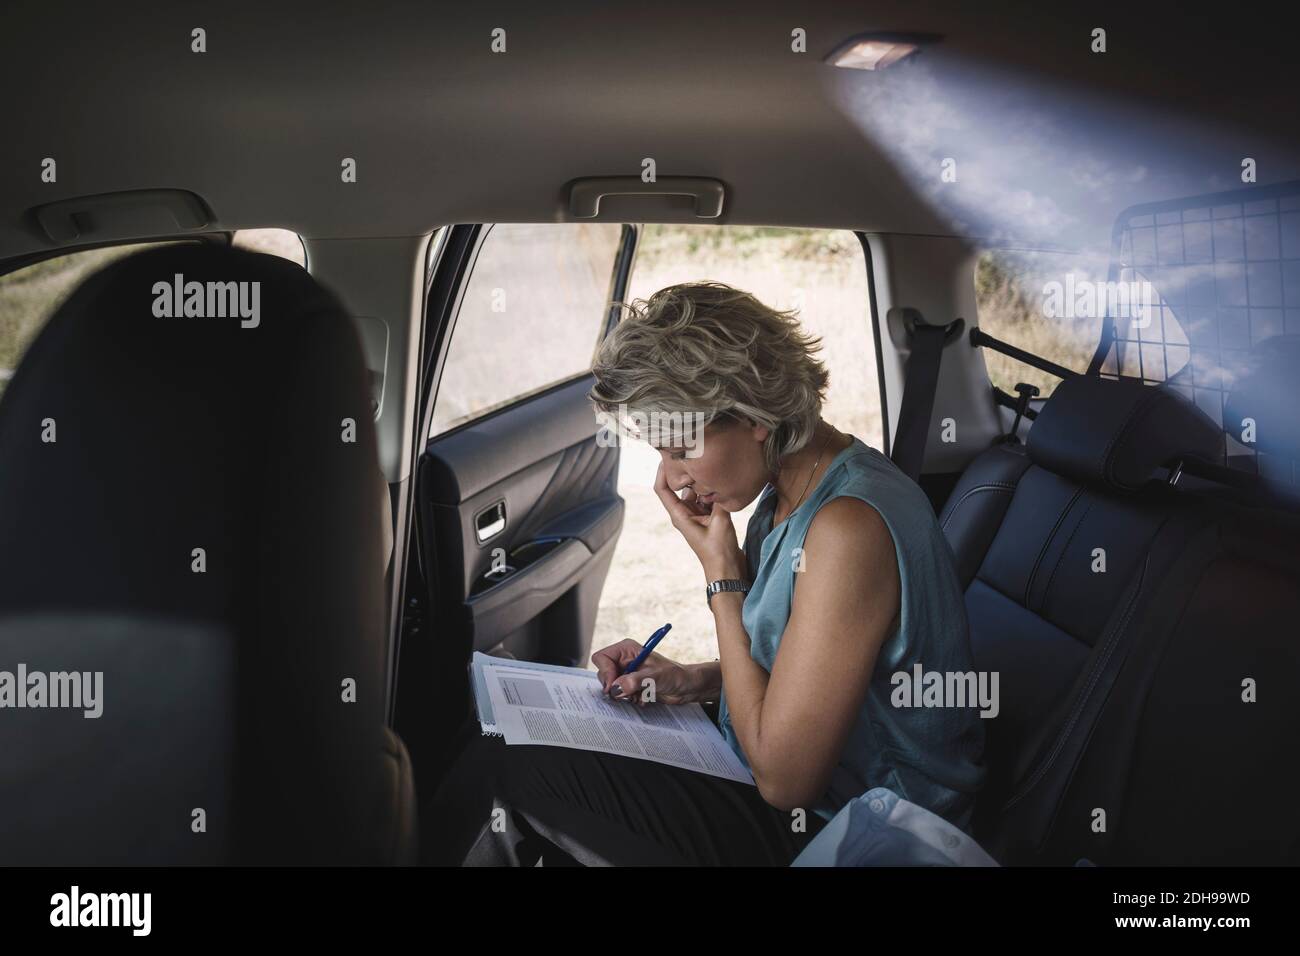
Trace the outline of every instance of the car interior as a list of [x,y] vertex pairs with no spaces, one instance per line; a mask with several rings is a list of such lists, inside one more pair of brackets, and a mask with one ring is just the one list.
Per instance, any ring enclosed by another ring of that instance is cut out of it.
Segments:
[[[1294,126],[1295,72],[1286,37],[1158,4],[1064,13],[1029,4],[901,3],[638,7],[575,3],[566,16],[539,4],[362,6],[293,0],[266,11],[172,1],[126,19],[112,7],[19,4],[1,44],[16,83],[0,165],[0,287],[78,254],[111,255],[56,300],[0,384],[0,666],[102,671],[119,704],[94,723],[48,709],[15,710],[0,719],[0,859],[11,865],[418,864],[436,821],[419,812],[450,766],[473,703],[467,667],[473,652],[584,667],[625,520],[618,444],[602,440],[589,400],[591,348],[617,323],[652,226],[851,230],[861,250],[874,352],[836,360],[873,366],[882,431],[866,436],[924,488],[951,548],[965,598],[976,668],[1000,674],[1001,713],[987,724],[988,779],[972,835],[1002,866],[1300,864],[1295,738],[1300,718],[1300,156]],[[1154,326],[1105,307],[1075,364],[985,326],[977,282],[984,254],[1085,250],[1108,283],[1149,282]],[[139,320],[171,277],[203,283],[261,283],[256,330],[231,319]],[[239,232],[273,229],[301,239],[301,262],[240,247]],[[203,807],[214,838],[197,843],[165,821],[176,806]],[[845,65],[864,42],[910,49],[878,70]],[[1008,388],[990,378],[994,358],[1025,370]],[[541,354],[540,371],[492,357]],[[581,341],[576,365],[561,360],[568,333]],[[343,710],[319,686],[356,695]],[[1221,58],[1199,58],[1211,34]]]

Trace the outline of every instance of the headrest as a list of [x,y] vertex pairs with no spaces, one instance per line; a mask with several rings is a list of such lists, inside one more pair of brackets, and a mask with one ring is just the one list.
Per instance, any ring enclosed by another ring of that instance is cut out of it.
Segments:
[[1176,458],[1190,457],[1212,462],[1222,461],[1223,433],[1208,416],[1177,391],[1128,379],[1114,380],[1082,375],[1060,382],[1029,430],[1027,449],[1033,463],[1073,480],[1121,492],[1132,491],[1142,486],[1156,469]]
[[[237,787],[232,810],[236,860],[311,862],[361,859],[359,818],[373,807],[363,760],[373,761],[383,723],[385,628],[377,449],[366,366],[357,331],[339,301],[295,263],[238,249],[187,243],[132,254],[90,277],[61,305],[26,353],[0,403],[0,539],[10,560],[0,578],[0,662],[15,664],[31,645],[33,615],[77,615],[82,634],[100,635],[33,659],[72,671],[106,671],[105,708],[127,709],[137,699],[182,701],[209,692],[219,648],[194,639],[186,668],[177,661],[186,634],[224,635],[236,665],[224,712],[233,714]],[[198,805],[163,806],[169,796],[151,782],[195,725],[179,714],[148,741],[123,735],[140,720],[80,720],[84,746],[124,754],[156,754],[157,764],[136,774],[141,789],[100,802],[96,823],[104,832],[119,824],[114,807],[141,800],[160,821]],[[112,620],[176,621],[172,656],[137,656],[128,671],[95,666]],[[68,807],[71,793],[42,774],[43,759],[23,767],[28,800]],[[340,704],[343,680],[355,681],[355,703]],[[89,774],[97,764],[89,758],[77,767]]]
[[[1300,459],[1300,418],[1295,413],[1300,395],[1300,335],[1277,335],[1255,345],[1248,369],[1238,378],[1225,402],[1224,429],[1235,439],[1265,454],[1273,454],[1289,460]],[[1247,419],[1253,424],[1253,431],[1247,432]]]

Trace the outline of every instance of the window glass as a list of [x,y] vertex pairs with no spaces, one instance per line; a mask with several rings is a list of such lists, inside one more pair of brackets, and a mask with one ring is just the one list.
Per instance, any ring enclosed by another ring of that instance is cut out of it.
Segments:
[[299,235],[289,230],[274,228],[244,229],[235,232],[232,239],[232,245],[236,247],[278,256],[292,261],[305,268],[306,264],[304,247]]
[[[984,251],[976,263],[975,284],[979,329],[996,338],[1074,371],[1085,372],[1099,341],[1111,287],[1106,286],[1105,263],[1091,263],[1071,253],[1050,251],[997,249]],[[1061,379],[1050,373],[988,348],[982,351],[992,384],[1014,396],[1016,384],[1025,383],[1039,387],[1039,397],[1049,396]]]
[[[1122,281],[1148,288],[1154,306],[1145,322],[1116,322],[1116,338],[1101,367],[1102,375],[1120,374],[1152,383],[1164,382],[1197,404],[1216,424],[1222,424],[1223,404],[1237,377],[1251,366],[1253,350],[1266,339],[1300,331],[1300,197],[1293,194],[1266,198],[1220,199],[1215,205],[1198,198],[1122,215],[1117,227],[1117,268]],[[1228,454],[1241,454],[1246,450],[1229,435]]]
[[82,281],[111,262],[166,243],[138,243],[80,251],[44,260],[0,276],[0,394],[4,390],[27,349],[48,320]]
[[647,298],[661,288],[684,282],[719,281],[752,294],[765,304],[780,310],[796,309],[803,329],[822,339],[823,349],[819,356],[831,372],[823,416],[841,430],[860,437],[867,443],[880,448],[883,436],[865,259],[861,243],[853,231],[775,227],[687,225],[647,225],[642,228],[635,264],[625,299]]
[[[765,304],[780,310],[796,309],[802,327],[822,340],[821,358],[830,373],[823,418],[877,448],[883,447],[880,401],[865,257],[860,241],[852,231],[743,226],[647,225],[642,228],[634,267],[625,299],[645,299],[663,287],[685,282],[719,281],[751,293]],[[625,502],[624,524],[600,601],[593,646],[598,648],[627,637],[642,641],[670,618],[674,625],[664,652],[682,663],[710,662],[718,657],[713,621],[702,594],[699,564],[668,520],[652,486],[661,455],[643,441],[621,442],[618,489]],[[754,504],[733,516],[738,536],[743,538]]]
[[483,241],[459,307],[435,403],[431,437],[588,371],[609,315],[611,285],[622,229],[618,224],[494,224]]

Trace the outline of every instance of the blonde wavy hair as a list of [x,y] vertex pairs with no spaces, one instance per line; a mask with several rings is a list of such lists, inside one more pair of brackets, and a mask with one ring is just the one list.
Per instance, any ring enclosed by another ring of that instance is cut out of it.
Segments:
[[622,409],[645,415],[701,415],[700,424],[728,420],[764,425],[771,431],[762,451],[770,473],[776,474],[781,458],[802,448],[811,438],[819,420],[829,374],[815,355],[821,348],[821,340],[802,332],[793,311],[781,312],[764,305],[752,295],[719,282],[694,282],[666,287],[644,300],[616,304],[625,314],[598,349],[592,370],[597,380],[587,396],[601,412],[614,413]]

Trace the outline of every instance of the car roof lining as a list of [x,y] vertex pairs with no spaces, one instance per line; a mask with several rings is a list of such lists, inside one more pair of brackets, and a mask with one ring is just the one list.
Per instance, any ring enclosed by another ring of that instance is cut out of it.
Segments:
[[[78,8],[75,35],[94,42],[70,42],[68,16],[55,5],[26,5],[11,15],[5,66],[25,84],[11,99],[0,189],[0,259],[51,247],[29,210],[60,199],[133,189],[184,188],[202,197],[216,214],[215,229],[281,227],[311,238],[413,236],[453,222],[544,222],[569,220],[567,184],[579,177],[639,175],[644,157],[655,158],[659,175],[717,178],[728,188],[720,224],[793,225],[939,235],[963,231],[933,209],[930,184],[917,182],[847,111],[839,94],[878,82],[875,74],[832,68],[821,59],[850,36],[884,30],[937,34],[943,40],[921,51],[920,60],[951,78],[979,65],[995,64],[1008,83],[1110,94],[1155,124],[1181,109],[1202,124],[1283,125],[1278,106],[1288,98],[1267,45],[1286,50],[1288,36],[1219,18],[1211,28],[1226,43],[1249,36],[1253,57],[1231,65],[1233,84],[1253,94],[1236,98],[1198,51],[1210,24],[1166,4],[1073,14],[1013,2],[997,10],[967,3],[868,3],[746,4],[742,11],[685,6],[627,7],[578,3],[565,18],[531,2],[495,4],[491,12],[428,3],[375,12],[341,0],[286,0],[269,19],[261,8],[215,10],[201,3],[148,1],[129,19],[108,8]],[[1093,21],[1109,21],[1115,37],[1103,65],[1087,51]],[[987,103],[989,124],[1015,121],[1013,97]],[[190,52],[190,29],[207,29],[207,53]],[[42,182],[39,165],[46,156],[57,160],[57,182]],[[507,30],[507,53],[490,53],[491,30]],[[794,28],[806,30],[808,53],[790,52]],[[357,182],[341,182],[342,159],[357,160]]]

